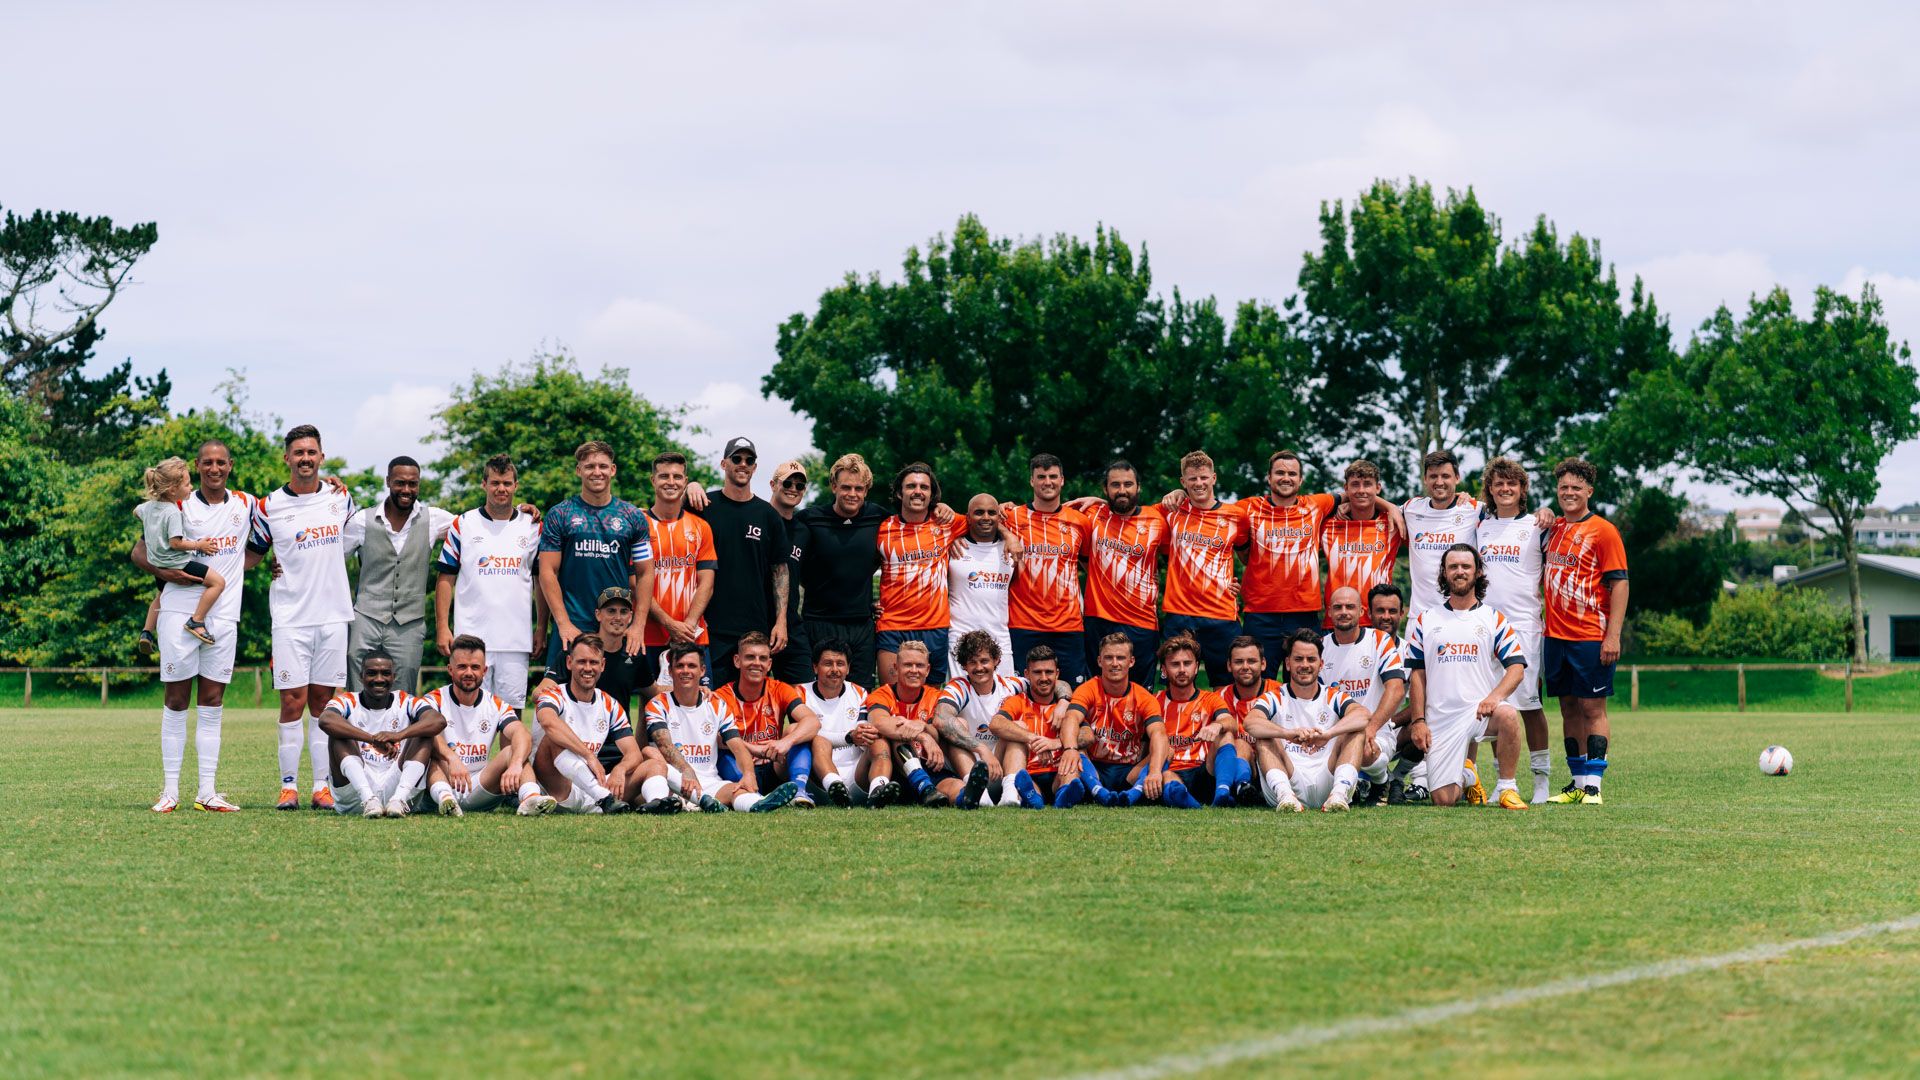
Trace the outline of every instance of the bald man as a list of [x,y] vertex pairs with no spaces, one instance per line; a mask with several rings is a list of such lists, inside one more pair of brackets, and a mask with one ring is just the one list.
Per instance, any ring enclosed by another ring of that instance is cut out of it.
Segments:
[[957,655],[958,643],[966,633],[976,630],[987,632],[1001,647],[997,674],[1013,676],[1016,664],[1012,653],[1008,617],[1008,591],[1013,579],[1018,551],[1018,540],[1012,540],[1012,551],[1002,533],[1000,503],[991,495],[977,494],[967,504],[967,533],[950,548],[948,563],[950,616],[949,639],[949,671],[962,672],[964,667]]

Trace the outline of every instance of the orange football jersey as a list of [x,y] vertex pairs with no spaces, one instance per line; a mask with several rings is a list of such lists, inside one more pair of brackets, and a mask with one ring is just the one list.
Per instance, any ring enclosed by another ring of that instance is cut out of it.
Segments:
[[897,515],[885,519],[878,527],[877,542],[880,559],[880,615],[875,629],[889,631],[946,628],[950,623],[948,599],[948,550],[953,540],[966,533],[965,516],[957,515],[944,525],[931,520],[910,524]]
[[1094,504],[1084,515],[1087,520],[1087,579],[1085,591],[1086,614],[1132,627],[1157,628],[1158,575],[1157,560],[1166,543],[1167,525],[1159,506],[1143,507],[1131,516],[1117,515],[1106,504]]
[[1545,636],[1568,641],[1600,641],[1606,634],[1611,581],[1627,574],[1627,564],[1622,540],[1615,526],[1600,516],[1591,513],[1576,523],[1558,519],[1549,530],[1545,557]]
[[1242,505],[1219,502],[1211,509],[1201,510],[1184,503],[1166,513],[1168,528],[1167,580],[1163,606],[1165,613],[1231,621],[1237,618],[1234,552],[1247,541],[1247,517]]
[[861,716],[864,720],[867,711],[876,707],[883,708],[893,716],[905,720],[926,722],[932,719],[941,692],[931,686],[923,686],[921,693],[916,699],[909,701],[900,698],[896,686],[884,685],[869,693],[863,704]]
[[1212,743],[1199,739],[1199,731],[1217,718],[1228,719],[1230,712],[1218,693],[1209,689],[1199,690],[1187,701],[1174,701],[1165,689],[1156,694],[1171,750],[1168,768],[1177,771],[1205,767]]
[[[1353,587],[1362,596],[1361,626],[1371,625],[1365,597],[1374,585],[1391,582],[1401,540],[1383,513],[1377,513],[1373,519],[1362,521],[1330,517],[1323,528],[1322,541],[1328,564],[1326,595],[1342,587]],[[1331,620],[1324,620],[1323,625],[1331,627]]]
[[1094,678],[1080,685],[1073,694],[1069,709],[1077,707],[1086,714],[1081,723],[1091,726],[1093,741],[1086,751],[1093,761],[1103,764],[1132,764],[1144,758],[1146,730],[1149,724],[1161,722],[1159,703],[1152,693],[1136,683],[1129,683],[1127,692],[1119,696],[1110,696],[1103,690],[1101,678]]
[[1244,721],[1254,704],[1267,694],[1280,692],[1282,685],[1277,679],[1263,679],[1259,688],[1252,696],[1243,700],[1238,696],[1237,685],[1229,685],[1220,692],[1224,706],[1232,717],[1237,734],[1245,735]]
[[749,742],[768,742],[777,740],[796,708],[804,703],[804,697],[799,689],[782,681],[770,678],[765,681],[763,692],[752,703],[742,699],[738,682],[729,683],[715,693],[724,705],[731,709],[743,738]]
[[1005,513],[1002,527],[1018,537],[1025,549],[1009,591],[1009,627],[1040,632],[1077,632],[1083,628],[1078,566],[1086,539],[1087,519],[1079,512],[1063,506],[1058,512],[1045,513],[1023,504]]
[[[1053,704],[1037,704],[1023,692],[1008,696],[1001,704],[1000,713],[1035,735],[1056,740],[1060,737],[1058,724],[1051,719]],[[1047,775],[1057,772],[1059,750],[1029,756],[1026,771],[1032,775]]]
[[[714,570],[718,565],[711,526],[697,514],[683,513],[674,521],[662,521],[646,511],[654,563],[653,606],[675,620],[686,620],[697,590],[699,570]],[[649,618],[644,629],[644,643],[650,647],[667,645],[670,637],[663,626]],[[698,625],[697,643],[706,644],[709,640],[704,614]]]
[[1322,606],[1319,576],[1321,530],[1337,503],[1334,496],[1327,494],[1299,495],[1291,506],[1277,507],[1265,496],[1240,501],[1248,518],[1249,543],[1245,558],[1242,595],[1245,611],[1266,613],[1319,611]]

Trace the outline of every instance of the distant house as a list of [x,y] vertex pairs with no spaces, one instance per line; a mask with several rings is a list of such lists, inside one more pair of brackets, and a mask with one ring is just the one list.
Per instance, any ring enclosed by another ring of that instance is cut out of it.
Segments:
[[[1898,661],[1920,661],[1920,557],[1863,554],[1859,555],[1861,586],[1870,656]],[[1844,606],[1851,606],[1845,562],[1837,561],[1805,570],[1790,578],[1788,584],[1825,590]]]
[[1750,542],[1760,542],[1771,541],[1779,531],[1783,522],[1783,513],[1779,507],[1744,507],[1734,511],[1737,529],[1743,539]]

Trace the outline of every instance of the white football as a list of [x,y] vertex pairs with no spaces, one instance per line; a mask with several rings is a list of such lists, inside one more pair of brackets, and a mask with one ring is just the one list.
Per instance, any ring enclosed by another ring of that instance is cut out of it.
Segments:
[[1774,745],[1764,749],[1759,756],[1759,769],[1764,775],[1781,776],[1789,774],[1793,766],[1793,757],[1785,747]]

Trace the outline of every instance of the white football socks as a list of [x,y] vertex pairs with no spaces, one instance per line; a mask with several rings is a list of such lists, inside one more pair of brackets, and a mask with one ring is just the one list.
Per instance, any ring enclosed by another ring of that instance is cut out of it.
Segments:
[[161,746],[163,770],[163,795],[177,799],[179,782],[187,736],[186,722],[187,714],[185,710],[162,709]]
[[1500,792],[1511,790],[1517,794],[1517,781],[1513,778],[1498,778],[1496,784],[1495,793],[1496,797]]
[[[332,778],[329,762],[329,736],[319,728],[317,717],[308,717],[306,721],[308,746],[313,777],[313,790],[318,791],[331,786]],[[297,769],[298,752],[296,747],[295,761]]]
[[430,786],[429,791],[430,798],[436,806],[445,799],[453,796],[454,791],[450,783],[443,781],[436,781]]
[[523,801],[528,798],[532,797],[541,793],[541,789],[536,782],[529,780],[522,783],[519,788],[517,794],[519,799]]
[[1269,803],[1277,806],[1284,797],[1293,793],[1289,779],[1282,769],[1275,768],[1268,770],[1264,777]]
[[762,800],[762,796],[756,793],[740,792],[735,796],[732,805],[732,810],[744,812],[749,811]]
[[1549,750],[1529,751],[1529,763],[1534,783],[1532,802],[1537,803],[1544,802],[1550,795],[1550,776],[1551,770]]
[[302,735],[302,725],[300,720],[289,722],[281,722],[278,727],[278,761],[280,769],[282,787],[292,787],[296,783],[300,754]]
[[825,776],[820,779],[819,786],[824,790],[830,790],[836,782],[845,784],[845,780],[835,771],[829,771]]
[[587,794],[591,800],[597,802],[607,797],[611,792],[596,780],[590,766],[584,758],[570,751],[560,751],[555,755],[554,763],[557,770],[577,787]]
[[1358,772],[1354,765],[1343,763],[1336,767],[1334,774],[1335,789],[1349,793],[1357,786]]
[[223,706],[198,706],[198,717],[195,735],[195,743],[198,762],[198,797],[204,799],[212,797],[216,792],[217,769],[220,751]]
[[343,757],[341,768],[342,773],[347,782],[360,797],[363,803],[379,803],[378,793],[369,783],[364,763],[358,755],[348,754]]
[[868,790],[869,795],[873,795],[882,789],[888,781],[887,777],[879,776],[874,776],[870,778]]
[[648,802],[667,797],[671,794],[671,789],[664,776],[652,776],[642,781],[640,792],[643,800]]
[[401,765],[398,785],[393,797],[404,802],[408,801],[419,788],[424,778],[426,767],[425,762],[415,761],[407,761]]
[[1359,772],[1371,782],[1377,784],[1383,784],[1388,780],[1391,771],[1389,758],[1384,755],[1377,755],[1373,762],[1360,768]]

